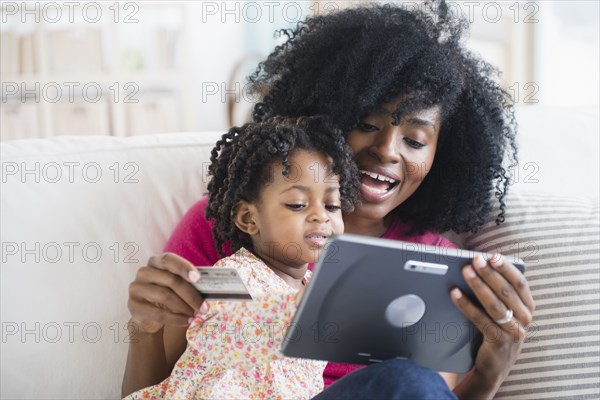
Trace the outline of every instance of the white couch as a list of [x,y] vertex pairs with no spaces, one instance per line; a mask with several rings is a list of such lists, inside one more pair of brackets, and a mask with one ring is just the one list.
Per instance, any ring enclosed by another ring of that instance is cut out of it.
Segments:
[[[220,133],[176,133],[125,138],[105,137],[64,137],[5,142],[1,144],[2,183],[1,204],[1,320],[2,324],[0,397],[30,399],[97,399],[118,398],[127,349],[127,290],[137,268],[160,250],[182,214],[204,193],[210,151]],[[529,108],[519,111],[522,144],[520,174],[510,199],[507,223],[496,228],[492,223],[477,235],[450,236],[461,245],[519,255],[528,263],[528,274],[538,306],[535,323],[525,349],[498,397],[523,398],[547,398],[557,396],[600,397],[599,329],[600,300],[598,230],[598,109],[572,110]],[[547,194],[531,194],[531,189]]]

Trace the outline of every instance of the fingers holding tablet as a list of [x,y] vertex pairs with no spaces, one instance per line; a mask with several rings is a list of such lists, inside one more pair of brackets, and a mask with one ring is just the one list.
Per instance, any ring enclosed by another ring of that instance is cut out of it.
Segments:
[[520,270],[521,264],[514,265],[498,254],[494,254],[487,261],[480,255],[474,257],[471,264],[463,267],[462,274],[467,284],[481,305],[477,305],[473,302],[457,288],[451,290],[451,297],[454,303],[473,323],[483,335],[483,341],[477,352],[475,360],[475,366],[480,371],[486,371],[491,378],[508,373],[507,366],[513,365],[525,340],[535,306],[525,278]]
[[478,327],[484,334],[488,324],[493,324],[508,332],[513,333],[515,340],[522,340],[525,336],[525,328],[531,323],[534,303],[526,281],[522,273],[512,264],[499,254],[495,254],[486,262],[481,255],[474,256],[472,265],[468,265],[463,268],[463,276],[484,309],[478,311],[476,306],[471,303],[468,307],[464,305],[469,299],[458,299],[455,292],[452,296],[459,307]]
[[[484,336],[483,344],[487,347],[489,345],[497,345],[503,342],[507,342],[520,343],[525,336],[526,332],[524,327],[511,315],[509,309],[499,301],[492,306],[487,307],[499,310],[493,313],[487,309],[483,309],[475,304],[457,288],[451,290],[451,297],[454,303]],[[472,289],[483,305],[485,301],[477,294],[478,290],[473,285]],[[498,319],[494,316],[489,315],[501,315]],[[468,279],[467,277],[467,282],[471,284]],[[498,311],[501,309],[505,311]]]
[[[535,309],[535,304],[526,279],[524,275],[511,263],[506,260],[507,259],[499,254],[496,254],[488,260],[488,264],[496,271],[503,276],[510,285],[510,289],[502,289],[505,291],[501,294],[507,297],[506,293],[510,294],[514,290],[518,295],[527,310],[528,317],[523,319],[528,319],[531,323],[531,314]],[[521,316],[517,314],[516,316],[520,319],[526,315]]]

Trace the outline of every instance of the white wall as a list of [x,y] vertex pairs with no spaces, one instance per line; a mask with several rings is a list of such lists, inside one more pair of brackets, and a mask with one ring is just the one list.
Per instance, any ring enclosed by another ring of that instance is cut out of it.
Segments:
[[596,1],[542,1],[540,5],[540,22],[536,25],[535,38],[535,79],[539,82],[540,90],[539,96],[541,104],[556,106],[565,105],[598,105],[600,100],[599,61],[599,31],[600,3]]
[[[511,92],[518,106],[540,105],[557,106],[598,105],[599,95],[598,31],[599,21],[598,1],[546,1],[450,1],[451,9],[461,12],[472,24],[465,45],[502,70],[502,83]],[[314,12],[323,12],[366,3],[369,1],[298,1],[276,2],[277,6],[267,6],[268,2],[255,2],[263,15],[257,19],[253,8],[238,2],[237,11],[233,1],[226,9],[217,2],[195,2],[194,18],[197,22],[190,45],[194,68],[198,73],[194,85],[223,85],[229,77],[233,64],[247,54],[253,53],[265,56],[277,44],[272,35],[276,28],[293,26],[298,19],[295,9],[302,8],[302,18]],[[194,100],[198,108],[197,124],[199,129],[226,129],[225,108],[221,90],[215,95],[200,91],[206,98]],[[246,63],[245,71],[250,72],[259,58],[253,58]],[[402,1],[406,7],[423,6],[419,1]],[[242,104],[239,108],[246,112],[249,106]],[[199,23],[199,15],[206,19],[206,23]],[[242,100],[253,100],[241,93]],[[238,74],[240,81],[244,74]]]
[[[192,80],[190,84],[194,87],[193,111],[196,130],[227,130],[226,105],[227,98],[235,99],[238,111],[236,121],[242,122],[245,113],[256,100],[248,92],[245,77],[253,71],[260,60],[264,59],[275,46],[283,41],[274,35],[276,30],[295,26],[297,22],[311,14],[312,1],[274,2],[223,2],[200,1],[189,3],[188,30],[190,35],[186,46],[190,64]],[[242,63],[234,80],[238,85],[229,85],[236,63]]]
[[[169,86],[180,94],[180,107],[184,122],[172,124],[173,128],[194,131],[217,130],[223,131],[228,128],[226,98],[234,98],[238,104],[234,123],[241,123],[255,100],[247,92],[244,79],[266,55],[282,40],[274,37],[274,30],[291,27],[310,15],[363,4],[370,1],[297,0],[293,1],[201,1],[159,3],[146,1],[120,4],[120,21],[114,21],[114,6],[104,2],[103,34],[107,44],[104,48],[105,57],[113,69],[110,73],[89,71],[80,76],[52,75],[41,72],[22,76],[2,74],[2,80],[19,81],[22,77],[30,87],[37,81],[53,80],[98,81],[107,87],[116,81],[138,84],[142,93],[148,87]],[[551,106],[598,105],[599,97],[598,29],[599,5],[598,1],[499,1],[449,1],[450,7],[470,20],[472,28],[464,44],[502,70],[502,84],[512,92],[518,106],[542,105]],[[151,53],[156,44],[156,29],[162,27],[172,30],[178,29],[177,70],[167,72],[143,70],[148,66],[152,69]],[[31,14],[25,17],[28,23],[20,23],[20,14],[15,14],[0,26],[3,33],[9,30],[18,35],[39,30]],[[112,134],[127,135],[124,115],[127,109],[111,104]],[[77,28],[63,19],[61,24],[42,23],[44,32],[55,29],[99,28],[100,24],[79,21]],[[55,113],[49,104],[37,104],[42,110],[38,123],[42,129],[51,125],[50,121]],[[38,62],[45,61],[48,44],[43,33],[36,33],[39,40]],[[31,113],[21,112],[22,117],[13,117],[13,124],[2,124],[6,131],[22,118],[23,125],[29,123]],[[245,59],[235,77],[237,84],[229,85],[234,65]],[[124,18],[135,9],[139,23],[125,24]],[[14,4],[27,4],[31,8],[34,3],[2,2],[2,9],[7,10]],[[400,2],[408,7],[422,7],[420,0]],[[135,69],[136,57],[145,58],[146,67]],[[50,129],[46,129],[48,135],[60,133]],[[77,10],[84,9],[88,3],[82,2]],[[11,132],[1,132],[3,138]],[[150,125],[163,126],[154,121]],[[63,5],[65,16],[67,7]]]

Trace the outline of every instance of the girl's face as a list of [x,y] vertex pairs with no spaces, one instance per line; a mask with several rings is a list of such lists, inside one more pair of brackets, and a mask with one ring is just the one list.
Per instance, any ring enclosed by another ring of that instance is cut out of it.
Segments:
[[261,191],[259,201],[251,205],[256,232],[252,237],[255,253],[270,265],[279,269],[290,267],[304,267],[308,263],[316,262],[328,238],[333,235],[343,233],[343,226],[338,177],[330,172],[329,167],[330,161],[326,155],[315,151],[298,150],[289,157],[290,168],[288,178],[282,174],[283,164],[279,161],[272,165],[270,181]]
[[359,188],[362,201],[351,217],[381,220],[415,192],[431,168],[437,145],[441,121],[441,115],[439,106],[413,112],[403,116],[398,125],[392,125],[392,113],[396,108],[400,100],[384,104],[362,120],[358,127],[349,134],[347,141],[353,151],[355,161],[360,171],[361,184]]

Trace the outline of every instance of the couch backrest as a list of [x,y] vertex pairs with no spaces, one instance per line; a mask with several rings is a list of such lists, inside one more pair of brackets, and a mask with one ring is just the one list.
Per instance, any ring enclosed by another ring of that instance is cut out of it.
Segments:
[[128,288],[138,267],[144,264],[150,255],[159,253],[171,232],[184,213],[205,191],[207,169],[210,151],[220,134],[214,133],[191,134],[187,133],[120,138],[108,137],[64,137],[2,143],[1,241],[2,245],[1,290],[2,347],[1,352],[1,398],[43,398],[102,399],[119,397],[128,339],[126,327],[129,315],[126,305]]
[[562,398],[600,398],[600,214],[597,200],[552,193],[527,193],[512,191],[507,198],[506,222],[497,226],[492,220],[478,233],[465,237],[465,247],[487,252],[500,252],[509,259],[520,258],[528,265],[525,272],[536,307],[521,354],[495,398],[519,399]]

